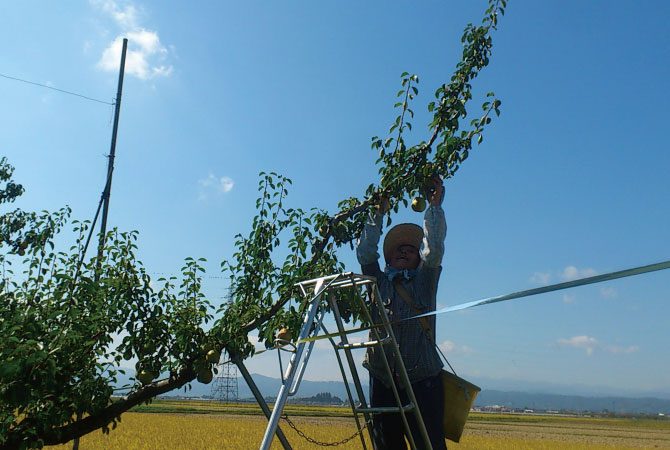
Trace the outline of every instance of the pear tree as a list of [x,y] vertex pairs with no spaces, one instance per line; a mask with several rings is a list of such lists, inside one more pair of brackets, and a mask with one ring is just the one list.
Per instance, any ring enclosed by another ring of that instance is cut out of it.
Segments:
[[[179,277],[153,279],[136,256],[138,233],[112,230],[105,235],[102,255],[85,258],[92,223],[70,220],[71,210],[35,213],[17,209],[0,211],[0,262],[3,270],[0,286],[0,449],[24,449],[64,443],[98,429],[106,433],[115,428],[123,413],[162,394],[188,386],[193,380],[210,383],[222,351],[248,359],[255,353],[247,335],[254,330],[265,345],[297,335],[306,304],[293,304],[296,282],[344,270],[336,252],[342,245],[353,245],[374,205],[383,199],[390,202],[387,220],[402,206],[425,207],[425,194],[433,177],[452,178],[477,143],[481,143],[484,130],[499,113],[501,102],[490,92],[477,117],[467,119],[473,81],[488,64],[492,49],[492,34],[506,6],[506,0],[490,0],[481,25],[467,25],[462,36],[463,53],[449,81],[439,86],[427,107],[432,117],[426,139],[411,146],[404,137],[412,127],[412,104],[418,93],[419,76],[403,72],[395,106],[399,112],[386,137],[372,137],[371,148],[378,155],[379,181],[369,184],[360,198],[353,197],[341,200],[335,213],[316,208],[301,209],[288,204],[288,193],[291,180],[277,173],[260,173],[256,211],[249,234],[235,236],[235,253],[220,265],[231,279],[231,302],[216,310],[203,293],[204,259],[186,258]],[[4,157],[0,162],[0,207],[6,208],[24,192],[23,186],[13,180],[13,168]],[[128,360],[137,360],[132,384],[119,392],[117,386]],[[68,225],[75,233],[74,243],[66,251],[56,246],[56,237]],[[361,321],[353,302],[345,297],[340,299],[345,320]],[[285,259],[276,264],[273,255],[286,253]]]

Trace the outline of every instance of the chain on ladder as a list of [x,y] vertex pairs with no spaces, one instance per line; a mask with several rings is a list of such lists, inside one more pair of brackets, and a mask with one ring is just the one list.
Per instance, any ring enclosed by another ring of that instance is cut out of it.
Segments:
[[370,424],[370,422],[366,422],[363,427],[352,435],[340,441],[334,442],[324,442],[318,441],[306,435],[303,431],[299,430],[286,414],[285,414],[280,417],[285,420],[292,429],[295,430],[298,435],[307,441],[313,444],[326,447],[331,446],[333,447],[337,446],[342,445],[359,436]]

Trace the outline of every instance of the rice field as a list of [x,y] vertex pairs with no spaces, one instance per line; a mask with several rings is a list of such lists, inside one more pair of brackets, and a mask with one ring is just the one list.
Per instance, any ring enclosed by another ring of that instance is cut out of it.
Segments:
[[[261,443],[267,421],[260,413],[258,405],[225,405],[206,402],[159,402],[140,408],[146,412],[131,412],[124,415],[119,426],[108,435],[96,432],[81,438],[80,450],[122,449],[127,450],[172,449],[181,450],[238,449],[257,449]],[[450,450],[514,450],[521,449],[544,450],[595,450],[670,449],[670,422],[635,420],[472,414],[460,443],[447,442]],[[291,406],[286,412],[298,428],[313,439],[324,442],[336,442],[351,436],[356,430],[348,409],[342,408]],[[280,424],[293,448],[297,450],[319,448],[300,437],[284,420]],[[362,449],[360,438],[356,437],[338,448]],[[71,444],[46,448],[62,450],[73,448]],[[276,437],[271,449],[283,449]],[[364,433],[367,445],[371,449],[367,435]]]

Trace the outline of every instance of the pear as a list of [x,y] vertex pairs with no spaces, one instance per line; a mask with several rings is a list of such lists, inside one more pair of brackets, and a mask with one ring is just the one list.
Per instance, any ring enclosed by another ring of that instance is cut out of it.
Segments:
[[221,355],[221,351],[211,350],[209,351],[208,351],[205,358],[208,363],[215,364],[219,362]]
[[214,349],[213,345],[210,343],[205,343],[200,346],[200,349],[203,354],[207,354],[210,351]]
[[417,197],[413,199],[411,206],[414,211],[418,212],[422,212],[425,210],[426,206],[426,202],[424,198],[420,197]]
[[136,373],[136,378],[143,384],[141,385],[146,385],[151,383],[155,377],[153,373],[149,370],[144,369],[137,372]]
[[282,328],[277,334],[276,338],[280,340],[288,341],[290,342],[292,338],[292,335],[291,331],[286,328]]
[[204,384],[208,384],[212,381],[213,377],[213,375],[212,371],[206,368],[202,368],[204,369],[199,370],[197,374],[197,381]]

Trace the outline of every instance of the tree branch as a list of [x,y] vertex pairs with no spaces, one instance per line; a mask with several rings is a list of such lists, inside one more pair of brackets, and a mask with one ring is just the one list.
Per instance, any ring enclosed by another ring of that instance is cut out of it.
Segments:
[[[100,412],[59,428],[53,428],[39,438],[47,445],[56,445],[65,443],[108,425],[112,420],[131,408],[162,394],[181,387],[196,378],[196,374],[192,369],[186,368],[176,375],[143,387],[124,398],[114,402]],[[6,437],[6,441],[0,445],[0,450],[15,450],[19,449],[25,438],[21,431],[9,432]],[[18,429],[22,429],[21,422]]]

